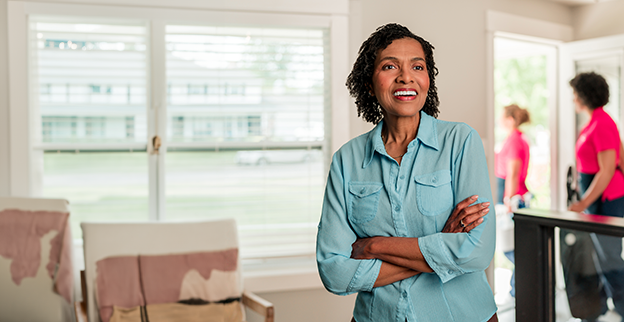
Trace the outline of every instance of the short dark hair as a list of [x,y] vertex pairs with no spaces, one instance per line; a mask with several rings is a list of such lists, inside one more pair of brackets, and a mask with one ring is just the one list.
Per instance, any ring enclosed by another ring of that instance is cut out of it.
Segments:
[[604,77],[594,72],[584,72],[576,75],[569,83],[576,93],[578,98],[580,99],[582,103],[592,110],[605,105],[609,102],[609,87]]
[[435,64],[433,56],[433,47],[429,42],[414,34],[407,28],[401,25],[394,23],[390,23],[377,28],[361,46],[356,60],[346,82],[347,87],[351,96],[355,98],[355,103],[357,107],[358,116],[362,116],[365,121],[375,124],[379,123],[383,117],[379,103],[375,96],[370,95],[370,90],[372,87],[372,80],[377,54],[382,50],[388,47],[394,40],[406,38],[411,38],[417,40],[423,48],[430,84],[423,110],[427,114],[437,118],[439,111],[439,100],[435,83],[435,76],[438,75],[438,70]]

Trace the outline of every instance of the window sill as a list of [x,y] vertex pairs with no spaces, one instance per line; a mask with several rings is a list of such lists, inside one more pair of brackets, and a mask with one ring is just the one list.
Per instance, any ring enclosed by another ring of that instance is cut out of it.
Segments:
[[243,270],[244,288],[249,291],[258,293],[292,291],[299,290],[324,288],[317,270],[315,256],[310,256],[267,259],[255,261],[243,261]]

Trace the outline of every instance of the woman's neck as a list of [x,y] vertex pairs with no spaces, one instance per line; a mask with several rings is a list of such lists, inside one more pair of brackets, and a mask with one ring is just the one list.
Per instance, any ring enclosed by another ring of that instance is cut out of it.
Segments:
[[416,137],[420,121],[420,114],[415,117],[390,117],[388,118],[384,117],[384,126],[382,130],[382,136],[385,138],[384,142],[385,144],[390,142],[406,146]]

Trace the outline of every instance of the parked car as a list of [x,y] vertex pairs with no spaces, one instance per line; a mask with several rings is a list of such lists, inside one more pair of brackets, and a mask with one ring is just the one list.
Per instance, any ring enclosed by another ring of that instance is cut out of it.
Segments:
[[321,150],[307,150],[300,149],[296,150],[259,150],[239,151],[236,153],[235,160],[238,165],[260,165],[274,163],[297,163],[308,162],[319,159],[321,155]]

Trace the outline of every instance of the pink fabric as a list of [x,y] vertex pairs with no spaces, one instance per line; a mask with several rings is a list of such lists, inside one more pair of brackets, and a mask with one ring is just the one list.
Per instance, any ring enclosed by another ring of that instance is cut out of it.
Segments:
[[530,153],[530,148],[526,138],[522,132],[516,129],[514,129],[505,141],[501,150],[496,156],[495,161],[495,176],[501,178],[506,179],[507,175],[507,165],[511,160],[520,159],[521,163],[521,167],[519,177],[519,184],[517,194],[524,195],[528,190],[526,186],[526,179],[528,172]]
[[[597,153],[608,150],[616,150],[616,165],[620,157],[620,136],[617,126],[611,117],[601,107],[595,109],[589,122],[583,129],[580,134],[576,144],[577,171],[586,174],[594,174],[599,171],[599,167]],[[602,200],[613,200],[618,198],[624,196],[624,176],[621,171],[616,171],[612,179],[605,190],[602,195]]]
[[177,302],[180,298],[180,292],[182,281],[187,272],[193,269],[197,270],[204,279],[209,279],[213,269],[217,269],[223,271],[233,271],[237,270],[238,249],[231,249],[222,251],[152,256],[140,256],[140,263],[145,297],[147,304],[153,304]]
[[122,256],[105,258],[96,263],[97,269],[96,287],[97,291],[97,303],[102,321],[108,322],[113,312],[113,306],[128,308],[149,304],[172,303],[180,301],[180,292],[184,276],[192,269],[198,271],[203,278],[208,279],[213,269],[224,271],[237,271],[238,249],[229,249],[221,251],[180,254],[140,256]]
[[52,230],[59,231],[54,238],[50,241],[51,247],[46,268],[49,276],[54,282],[54,291],[63,297],[68,303],[72,303],[73,277],[71,257],[72,239],[68,221],[70,213],[41,211],[29,211],[14,209],[7,209],[0,212],[0,256],[13,260],[10,267],[12,279],[16,285],[20,285],[22,280],[27,277],[35,277],[40,265],[41,251],[41,238]]
[[113,312],[113,306],[118,306],[128,308],[145,305],[144,299],[141,289],[139,271],[139,264],[137,256],[123,256],[119,257],[111,257],[100,260],[96,264],[97,275],[96,280],[97,303],[102,322],[108,322]]

